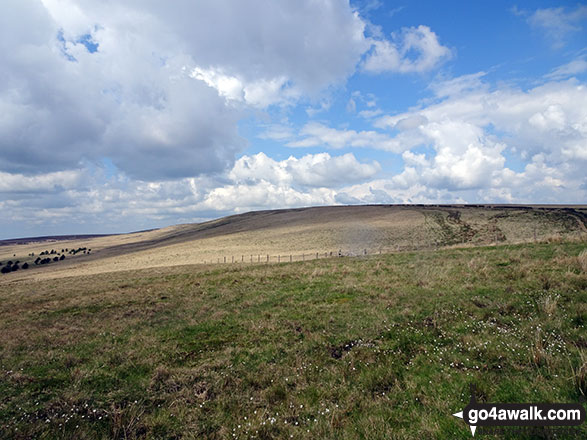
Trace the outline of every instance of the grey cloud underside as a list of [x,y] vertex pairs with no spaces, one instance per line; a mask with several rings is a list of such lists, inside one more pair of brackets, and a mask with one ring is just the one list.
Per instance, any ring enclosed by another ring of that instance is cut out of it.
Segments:
[[[190,75],[194,68],[212,69],[238,81],[255,101],[267,105],[277,101],[282,88],[287,88],[290,96],[305,96],[344,80],[350,75],[369,44],[363,33],[364,23],[343,0],[316,2],[227,1],[203,2],[178,1],[173,7],[153,1],[97,2],[46,2],[47,8],[33,0],[9,0],[0,6],[0,51],[6,55],[0,66],[0,170],[12,173],[36,174],[79,168],[82,163],[108,157],[121,170],[133,178],[145,180],[171,179],[223,171],[230,168],[236,155],[247,143],[237,133],[237,123],[243,116],[243,108],[227,102],[215,87]],[[97,51],[92,54],[82,42],[83,36],[97,44]],[[264,84],[278,84],[272,95],[262,96]]]

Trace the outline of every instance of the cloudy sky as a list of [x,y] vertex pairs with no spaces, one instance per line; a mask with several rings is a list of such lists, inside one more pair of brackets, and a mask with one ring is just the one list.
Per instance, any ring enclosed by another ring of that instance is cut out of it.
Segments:
[[251,210],[319,205],[374,203],[587,203],[587,6],[579,1],[478,2],[444,1],[441,9],[436,1],[261,0],[163,1],[149,0],[1,0],[0,15],[0,238],[54,234],[123,232],[203,220]]

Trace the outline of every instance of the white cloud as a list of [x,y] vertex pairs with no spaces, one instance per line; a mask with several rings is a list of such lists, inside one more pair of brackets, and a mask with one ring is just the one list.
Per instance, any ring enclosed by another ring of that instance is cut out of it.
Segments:
[[300,158],[291,157],[282,161],[276,161],[261,153],[251,156],[244,156],[237,161],[228,176],[230,182],[209,191],[202,200],[200,208],[209,210],[242,212],[255,209],[282,207],[293,207],[336,204],[337,189],[353,183],[364,181],[374,177],[382,169],[377,162],[361,163],[351,153],[334,157],[326,153],[304,156]]
[[367,203],[406,204],[433,203],[465,203],[466,199],[455,193],[442,189],[431,188],[421,184],[416,183],[412,185],[403,187],[398,186],[396,180],[384,179],[380,179],[347,187],[338,192],[336,196],[336,202],[343,204],[363,204]]
[[354,99],[352,98],[350,98],[347,103],[346,107],[346,111],[349,113],[355,113],[356,111],[356,103]]
[[[393,129],[398,133],[394,139],[401,136],[412,141],[412,147],[422,146],[426,148],[425,154],[410,151],[403,153],[406,169],[392,180],[400,189],[419,184],[430,187],[455,191],[480,190],[485,195],[497,193],[488,191],[508,188],[511,200],[555,200],[562,196],[562,187],[566,188],[565,200],[581,200],[584,195],[584,170],[587,165],[587,87],[573,80],[548,83],[526,91],[515,89],[499,89],[491,92],[486,85],[454,89],[453,84],[467,84],[474,75],[451,81],[450,92],[440,93],[445,99],[409,112],[380,118],[376,125],[381,128]],[[508,168],[508,158],[517,158],[526,165],[523,171],[515,172]],[[547,173],[549,179],[542,179],[535,170]],[[536,188],[543,188],[543,194],[537,193]],[[440,90],[447,90],[443,85]]]
[[243,212],[270,207],[292,208],[306,206],[328,205],[335,204],[334,191],[326,188],[318,188],[307,191],[300,191],[287,186],[281,186],[262,181],[258,183],[246,185],[231,185],[217,188],[211,191],[202,204],[202,208],[206,208],[217,211],[224,211]]
[[386,134],[374,131],[338,130],[317,122],[310,122],[303,127],[300,131],[301,139],[291,141],[286,144],[291,147],[320,147],[337,149],[353,147],[372,148],[396,152],[402,152],[405,148],[400,139],[392,138]]
[[373,118],[382,114],[384,112],[383,111],[379,109],[374,109],[376,110],[363,110],[358,113],[358,116],[367,119]]
[[377,162],[361,163],[351,154],[334,156],[324,153],[277,161],[262,153],[250,156],[244,156],[236,161],[230,172],[213,178],[201,176],[170,181],[147,182],[118,177],[106,178],[99,169],[83,169],[30,177],[0,172],[0,191],[4,197],[0,204],[5,215],[0,221],[0,225],[11,222],[20,224],[21,231],[35,224],[42,224],[46,231],[61,224],[61,233],[81,232],[93,227],[105,232],[104,225],[108,225],[110,231],[136,230],[161,225],[195,221],[204,217],[210,218],[251,209],[333,204],[338,190],[350,184],[363,182],[373,178],[382,169]]
[[544,77],[556,80],[564,79],[578,75],[587,72],[587,59],[584,57],[580,57],[564,65],[560,66],[555,69]]
[[419,73],[433,69],[452,56],[451,50],[440,43],[436,34],[427,26],[421,25],[417,27],[404,28],[398,33],[394,33],[391,40],[374,40],[372,52],[366,58],[363,65],[365,71],[376,73],[388,72],[410,73],[414,72]]
[[294,136],[293,130],[290,126],[281,124],[271,124],[264,129],[257,137],[261,139],[268,139],[280,141],[289,139]]
[[78,187],[84,184],[83,174],[81,170],[70,170],[68,171],[57,172],[32,176],[27,176],[20,174],[13,174],[0,172],[0,193],[46,193]]
[[477,73],[465,75],[445,80],[436,80],[431,83],[429,87],[435,93],[436,97],[441,98],[460,95],[483,89],[483,90],[487,90],[488,86],[482,80],[486,73],[484,72],[477,72]]
[[251,156],[243,156],[237,161],[229,174],[229,178],[236,183],[267,181],[273,184],[314,187],[326,187],[331,188],[345,184],[362,181],[371,178],[379,172],[381,167],[375,160],[371,163],[360,163],[351,152],[341,156],[332,157],[329,153],[309,154],[298,159],[292,156],[282,161],[276,161],[261,153]]
[[[315,98],[325,89],[342,83],[355,72],[361,58],[374,42],[364,34],[367,24],[345,0],[332,0],[291,2],[218,0],[213,2],[176,1],[173,8],[153,0],[137,1],[7,0],[0,5],[0,51],[5,55],[0,68],[0,110],[5,117],[0,121],[0,170],[11,173],[40,174],[78,168],[86,161],[99,163],[106,156],[127,176],[142,180],[172,179],[221,172],[229,168],[247,143],[238,133],[237,125],[249,108],[264,109],[272,105],[287,105],[308,97]],[[405,72],[427,70],[448,55],[428,27],[403,29],[397,36],[397,49],[402,57],[398,70]],[[350,146],[385,144],[385,137],[375,132],[361,132],[351,136]],[[328,108],[329,99],[322,99],[318,112]],[[375,63],[375,54],[370,54],[366,66]],[[408,54],[415,51],[418,55],[413,60]],[[86,41],[96,44],[91,51]],[[397,150],[397,146],[387,145],[388,149]],[[307,109],[312,115],[318,109]]]
[[558,48],[563,47],[569,35],[581,32],[583,28],[582,23],[587,20],[587,6],[583,5],[579,5],[573,9],[563,8],[563,7],[539,9],[528,16],[527,20],[530,25],[544,32],[546,37],[549,39],[553,47]]
[[[0,70],[0,110],[4,116],[0,122],[0,170],[12,173],[39,174],[79,168],[83,161],[99,161],[106,156],[123,172],[134,178],[146,180],[171,179],[223,171],[231,166],[237,153],[245,147],[245,141],[238,135],[237,127],[246,107],[265,108],[273,104],[286,104],[345,81],[370,45],[363,33],[365,23],[344,0],[288,2],[219,0],[212,2],[176,1],[173,7],[156,1],[109,1],[5,0],[0,7],[0,50],[4,55]],[[97,44],[97,51],[87,49],[86,39]]]

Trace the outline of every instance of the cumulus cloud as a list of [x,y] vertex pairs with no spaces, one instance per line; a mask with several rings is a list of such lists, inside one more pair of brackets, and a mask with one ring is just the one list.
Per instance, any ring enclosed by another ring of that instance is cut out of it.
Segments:
[[0,49],[5,56],[0,67],[0,111],[6,116],[0,123],[0,170],[13,173],[37,174],[78,168],[83,161],[97,161],[106,156],[122,171],[133,178],[144,180],[172,179],[227,170],[246,143],[237,133],[237,123],[243,116],[243,105],[260,108],[297,99],[343,81],[351,74],[369,44],[363,33],[364,22],[344,0],[310,1],[292,3],[257,0],[246,3],[228,0],[201,2],[179,1],[171,8],[156,1],[82,2],[47,0],[6,0],[0,8]]
[[392,204],[458,203],[466,203],[466,200],[460,195],[445,189],[432,188],[418,183],[408,187],[398,187],[396,180],[388,179],[378,179],[368,182],[354,185],[344,188],[336,194],[336,202],[342,204],[377,204],[381,203]]
[[0,173],[0,192],[3,196],[0,206],[6,214],[0,222],[24,222],[28,225],[41,224],[50,229],[52,225],[62,225],[61,233],[81,232],[83,227],[92,227],[92,219],[99,217],[101,224],[109,224],[113,231],[130,230],[152,227],[153,223],[173,224],[249,210],[267,208],[333,204],[338,188],[372,179],[382,169],[376,161],[365,163],[358,161],[352,153],[333,157],[329,153],[310,154],[297,158],[293,156],[281,161],[273,159],[262,153],[240,157],[228,173],[217,176],[203,176],[163,181],[140,181],[119,176],[106,177],[99,168],[59,172],[35,176],[28,176]]
[[359,162],[352,153],[334,157],[327,153],[309,154],[298,159],[292,156],[282,161],[275,161],[262,153],[251,156],[243,156],[237,162],[228,176],[236,183],[266,181],[276,184],[284,184],[296,186],[319,187],[326,187],[331,188],[350,183],[362,181],[371,178],[379,172],[381,168],[377,162],[365,163]]
[[296,207],[326,205],[334,204],[334,191],[327,188],[318,188],[307,191],[302,191],[286,186],[281,186],[262,181],[254,184],[229,185],[216,188],[210,192],[202,204],[202,207],[219,211],[243,212],[271,207]]
[[[581,200],[581,190],[587,158],[587,88],[576,81],[551,82],[526,91],[515,89],[501,89],[490,91],[482,84],[463,93],[461,88],[439,102],[405,113],[380,118],[377,122],[378,127],[392,130],[409,139],[425,149],[421,153],[403,152],[405,170],[392,181],[397,187],[406,188],[417,184],[454,191],[478,190],[487,195],[489,189],[508,188],[511,200],[538,200],[546,198],[554,202],[558,196],[568,200]],[[527,163],[523,170],[513,171],[508,162],[512,157]],[[530,196],[530,188],[537,189],[542,187],[543,193],[535,192]],[[469,77],[462,80],[469,84]]]
[[190,208],[202,212],[241,212],[257,209],[281,207],[293,207],[335,204],[335,199],[338,189],[350,184],[362,182],[372,178],[382,169],[377,162],[360,163],[352,153],[334,157],[327,153],[309,154],[299,158],[291,157],[281,161],[274,160],[262,152],[251,156],[244,156],[237,160],[232,169],[222,181],[206,182],[201,179],[192,179],[193,186],[202,190],[193,194],[193,204]]
[[391,34],[391,40],[374,40],[372,50],[363,63],[363,69],[368,72],[379,73],[389,71],[389,72],[410,73],[414,72],[419,73],[431,70],[451,57],[451,50],[439,43],[437,35],[427,26],[421,25],[417,27],[402,28],[400,32]]
[[[99,162],[106,156],[124,173],[139,180],[173,179],[228,170],[236,156],[247,145],[236,129],[247,108],[264,109],[273,104],[290,104],[346,80],[374,42],[364,34],[367,22],[344,0],[288,2],[219,0],[214,2],[177,1],[172,8],[155,1],[139,1],[6,0],[0,7],[0,49],[5,56],[0,67],[0,110],[5,116],[0,123],[0,170],[30,175],[79,168],[84,161]],[[400,55],[399,72],[422,71],[432,67],[448,53],[428,27],[403,29],[390,44]],[[367,69],[379,63],[376,49],[366,60]],[[384,142],[376,133],[361,133],[373,139],[368,142]],[[375,45],[389,44],[381,38]],[[355,135],[354,145],[363,142]],[[420,55],[410,58],[412,51]]]
[[0,172],[0,193],[45,193],[74,188],[84,184],[83,174],[81,170],[69,170],[65,171],[43,174],[32,176],[27,176],[20,174],[13,174]]

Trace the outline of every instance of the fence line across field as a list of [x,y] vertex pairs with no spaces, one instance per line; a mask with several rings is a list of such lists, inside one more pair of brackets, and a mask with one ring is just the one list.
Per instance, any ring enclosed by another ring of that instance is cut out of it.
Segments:
[[205,264],[250,264],[273,263],[280,263],[304,261],[340,257],[364,257],[372,255],[379,255],[387,253],[411,250],[424,249],[424,247],[402,246],[399,245],[392,248],[384,248],[373,250],[363,249],[359,251],[345,251],[341,250],[335,251],[317,252],[297,254],[291,253],[273,255],[264,253],[232,255],[219,257],[215,259],[202,261]]
[[[383,247],[375,249],[364,249],[349,251],[343,251],[342,249],[335,251],[317,252],[297,254],[291,253],[273,255],[264,253],[232,255],[219,257],[209,260],[204,260],[203,264],[242,264],[246,263],[250,264],[294,262],[339,257],[364,257],[399,252],[426,250],[432,250],[462,245],[467,246],[468,243],[464,241],[460,243],[456,242],[448,245],[438,244],[440,243],[416,246],[418,245],[412,244],[396,245],[392,247]],[[475,243],[476,245],[483,244],[487,245],[508,244],[513,245],[517,242],[503,242],[496,236],[494,242],[480,243]],[[535,237],[533,241],[536,242],[544,237]],[[577,235],[582,237],[583,233],[579,231]]]

